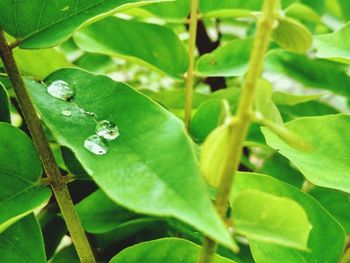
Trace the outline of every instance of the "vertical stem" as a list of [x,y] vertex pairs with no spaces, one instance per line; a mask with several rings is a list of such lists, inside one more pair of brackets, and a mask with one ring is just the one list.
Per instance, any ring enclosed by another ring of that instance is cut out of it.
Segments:
[[24,83],[17,66],[11,48],[7,42],[2,31],[0,29],[0,55],[17,97],[21,109],[31,134],[35,146],[38,151],[55,196],[63,216],[80,259],[82,263],[95,263],[94,256],[89,243],[80,222],[76,212],[63,176],[61,175],[54,158],[40,121]]
[[[226,218],[227,206],[231,192],[234,175],[238,168],[242,153],[243,143],[247,135],[248,129],[251,122],[250,115],[252,109],[252,105],[254,100],[257,83],[262,73],[264,57],[267,51],[270,38],[273,31],[273,25],[279,1],[277,0],[265,0],[263,7],[263,15],[259,20],[257,26],[257,31],[251,56],[250,58],[248,71],[244,81],[236,115],[236,125],[231,128],[230,133],[229,143],[231,151],[225,158],[224,167],[217,193],[215,205],[220,216],[225,220]],[[199,261],[202,263],[209,263],[212,257],[211,254],[215,252],[215,242],[210,242],[206,241],[203,248]]]
[[347,249],[346,249],[342,257],[339,262],[340,263],[350,263],[350,248],[349,248]]
[[189,23],[189,65],[186,77],[185,90],[185,115],[184,120],[187,131],[189,129],[191,118],[192,105],[193,89],[194,78],[195,56],[196,38],[197,32],[198,10],[198,0],[191,0],[191,11]]

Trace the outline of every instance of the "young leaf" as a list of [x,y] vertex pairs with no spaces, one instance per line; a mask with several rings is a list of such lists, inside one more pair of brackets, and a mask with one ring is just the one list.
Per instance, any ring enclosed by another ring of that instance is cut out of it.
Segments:
[[299,95],[282,92],[273,92],[272,96],[272,100],[275,104],[280,105],[289,105],[291,106],[310,101],[312,101],[320,99],[324,94],[324,93],[313,94],[305,95]]
[[66,39],[78,28],[86,24],[114,13],[130,8],[158,2],[163,0],[103,0],[95,1],[85,0],[75,1],[71,0],[67,1],[59,1],[53,4],[45,0],[25,0],[19,1],[5,0],[0,2],[0,27],[5,31],[14,37],[20,39],[20,47],[28,49],[52,47]]
[[278,26],[274,31],[272,35],[273,40],[280,46],[285,49],[291,51],[302,53],[306,53],[312,45],[312,36],[308,29],[303,25],[297,21],[291,18],[285,17],[278,17]]
[[186,48],[174,32],[170,29],[162,26],[135,21],[125,20],[114,17],[108,17],[81,30],[74,35],[74,39],[78,46],[82,49],[89,52],[121,57],[133,60],[152,67],[178,78],[181,78],[188,68],[188,54]]
[[246,236],[251,240],[262,241],[307,251],[307,241],[312,227],[303,208],[296,202],[291,199],[284,197],[280,197],[256,190],[242,190],[236,197],[232,205],[233,209],[232,216],[235,228],[237,232]]
[[201,56],[198,60],[196,66],[196,70],[200,76],[223,76],[227,77],[234,76],[241,76],[247,71],[249,58],[253,43],[252,39],[248,38],[246,39],[242,39],[234,40],[221,47],[218,48],[211,53]]
[[219,185],[225,164],[225,158],[230,150],[229,147],[230,130],[234,127],[226,125],[222,125],[217,128],[212,132],[209,135],[203,144],[201,149],[200,160],[200,166],[202,173],[209,184],[215,187]]
[[314,45],[317,51],[316,53],[316,57],[328,59],[346,64],[350,64],[350,22],[349,22],[338,30],[332,33],[322,35],[318,35],[314,37]]
[[288,158],[304,175],[309,181],[316,185],[341,190],[346,192],[350,192],[350,155],[348,142],[350,141],[349,133],[343,131],[350,129],[350,115],[341,114],[332,115],[317,117],[309,117],[297,119],[286,124],[288,129],[302,137],[311,147],[309,151],[305,151],[299,150],[290,146],[274,134],[265,129],[263,131],[265,137],[268,145],[279,151],[282,155]]
[[166,2],[162,3],[162,2],[146,6],[143,8],[145,9],[157,16],[171,21],[173,20],[186,19],[188,15],[190,12],[190,1],[186,0],[175,0],[177,1]]
[[46,259],[43,240],[40,228],[38,222],[33,214],[30,214],[18,221],[7,229],[2,233],[0,233],[0,262],[5,262],[38,263],[47,263]]
[[[231,240],[222,222],[217,215],[212,205],[205,185],[202,180],[196,158],[193,151],[193,147],[185,133],[181,121],[152,101],[123,83],[117,83],[104,76],[98,76],[76,69],[63,69],[53,74],[46,81],[47,85],[58,80],[65,81],[75,92],[72,102],[61,100],[49,95],[45,86],[32,82],[27,82],[33,100],[43,119],[59,143],[72,149],[78,159],[85,169],[106,194],[114,201],[131,210],[142,213],[167,217],[175,217],[191,225],[220,242],[230,246]],[[96,155],[86,149],[86,140],[96,133],[96,121],[106,120],[116,124],[119,130],[119,138],[100,144],[100,139],[96,141],[87,140],[91,151],[91,143],[99,148],[105,155]],[[62,112],[70,111],[70,116],[65,116]]]
[[238,172],[235,177],[233,192],[231,196],[231,202],[234,202],[237,197],[242,191],[249,190],[255,190],[264,192],[268,194],[293,200],[301,206],[307,214],[308,220],[312,226],[312,230],[309,235],[308,244],[309,251],[302,251],[268,242],[258,241],[253,239],[249,239],[250,244],[253,256],[256,262],[265,262],[269,263],[282,262],[296,263],[305,262],[338,262],[340,256],[341,256],[345,240],[345,234],[343,229],[335,220],[316,200],[292,186],[265,175],[250,173],[244,173]]
[[40,185],[40,179],[42,171],[41,162],[32,142],[22,131],[6,123],[0,123],[0,176],[1,180],[0,189],[0,232],[13,223],[30,212],[46,203],[50,197],[51,193],[50,189]]
[[[184,239],[172,238],[163,238],[165,239],[160,239],[141,243],[130,247],[124,250],[115,256],[109,263],[134,263],[143,262],[162,263],[166,262],[187,263],[194,263],[198,262],[198,258],[200,254],[201,247],[191,242]],[[219,255],[215,255],[212,261],[214,263],[233,263],[234,261],[228,259],[220,256]]]
[[7,91],[5,87],[0,82],[0,122],[4,122],[11,123],[11,119],[9,105],[9,100]]

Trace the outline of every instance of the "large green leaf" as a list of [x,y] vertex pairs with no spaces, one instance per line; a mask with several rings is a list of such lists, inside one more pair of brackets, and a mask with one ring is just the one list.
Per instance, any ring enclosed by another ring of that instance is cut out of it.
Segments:
[[[217,215],[212,205],[205,185],[201,177],[197,163],[190,140],[186,135],[181,121],[155,103],[123,83],[117,83],[104,76],[98,76],[76,69],[64,69],[53,74],[46,81],[47,85],[57,80],[63,80],[75,89],[74,103],[57,99],[47,94],[45,86],[38,83],[27,82],[34,102],[42,117],[59,143],[72,149],[78,159],[87,171],[112,200],[136,212],[169,217],[175,217],[195,227],[215,239],[227,245],[231,244],[229,236],[222,222]],[[96,123],[92,113],[96,114],[99,121],[106,120],[118,124],[120,135],[116,140],[108,142],[108,153],[100,156],[93,154],[83,147],[84,142],[87,138],[95,133]],[[71,116],[67,117],[62,114],[62,110],[71,112]],[[77,107],[83,109],[87,114],[82,113]]]
[[315,36],[314,39],[314,45],[317,51],[316,56],[320,58],[324,58],[348,64],[350,64],[350,22],[341,28],[333,33]]
[[303,251],[282,246],[268,242],[264,242],[251,239],[249,240],[253,256],[256,262],[271,263],[281,262],[286,263],[298,263],[302,262],[313,263],[320,262],[337,263],[342,253],[345,240],[345,234],[343,229],[325,209],[316,201],[311,197],[292,186],[265,175],[250,173],[236,173],[235,178],[232,196],[230,201],[234,203],[240,192],[247,190],[256,190],[277,196],[291,199],[298,203],[305,211],[312,228],[308,241],[308,245],[309,251]]
[[[115,256],[109,263],[134,263],[143,262],[162,263],[166,262],[187,263],[193,263],[198,262],[199,254],[200,256],[201,247],[191,242],[184,239],[172,238],[165,238],[163,239],[155,240],[138,244],[128,248],[124,250]],[[215,254],[213,261],[210,262],[217,263],[231,263],[235,261],[233,261]]]
[[307,250],[307,243],[310,231],[312,227],[309,222],[306,214],[302,207],[296,202],[288,198],[276,196],[255,190],[244,190],[239,193],[234,200],[233,205],[233,219],[236,231],[241,234],[245,235],[251,240],[255,240],[273,243],[284,246],[305,250]]
[[103,191],[99,190],[84,199],[76,205],[76,209],[83,226],[86,231],[92,233],[102,233],[110,231],[122,224],[129,221],[133,219],[139,218],[140,216],[125,209],[117,205],[116,203],[109,199]]
[[66,39],[78,28],[84,24],[103,17],[110,14],[130,8],[160,1],[158,0],[84,0],[76,1],[78,0],[55,1],[55,2],[43,0],[24,0],[20,1],[4,0],[0,2],[0,28],[21,41],[20,47],[29,49],[51,47]]
[[197,62],[196,69],[197,73],[202,76],[241,76],[247,71],[249,58],[253,43],[252,39],[249,38],[245,39],[234,40],[208,54],[206,54],[199,58]]
[[154,24],[150,24],[136,21],[125,20],[113,17],[108,17],[81,30],[74,35],[74,39],[78,46],[85,51],[132,59],[152,67],[158,69],[175,77],[181,78],[188,68],[188,54],[184,45],[177,36],[171,29]]
[[0,232],[0,262],[7,263],[47,263],[45,254],[43,238],[40,229],[40,227],[34,215],[30,214],[18,221],[1,234]]
[[306,56],[284,51],[278,50],[269,52],[266,63],[268,69],[288,76],[302,83],[307,87],[324,89],[329,90],[337,94],[350,97],[350,78],[346,72],[346,68],[337,63],[325,60],[317,59],[310,59]]
[[286,124],[288,129],[302,137],[310,145],[310,149],[306,151],[299,150],[290,146],[278,137],[264,128],[263,131],[268,145],[279,151],[283,155],[289,159],[304,175],[308,180],[316,185],[341,190],[346,192],[350,192],[350,148],[348,144],[350,140],[350,134],[346,132],[350,127],[350,115],[341,114],[332,115],[317,117],[308,117],[297,119]]
[[22,131],[6,123],[0,123],[0,176],[1,180],[0,189],[0,232],[9,225],[33,210],[47,202],[51,194],[50,189],[40,185],[40,179],[42,171],[41,163],[37,153],[31,141]]
[[10,111],[9,106],[9,100],[8,96],[7,91],[4,86],[0,83],[0,122],[6,122],[10,123],[11,121]]

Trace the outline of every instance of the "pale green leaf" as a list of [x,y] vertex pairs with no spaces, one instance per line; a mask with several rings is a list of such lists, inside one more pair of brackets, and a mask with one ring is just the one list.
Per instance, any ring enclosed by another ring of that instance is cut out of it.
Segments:
[[256,262],[272,263],[281,262],[285,263],[316,262],[322,262],[337,263],[342,253],[345,240],[345,234],[343,229],[327,211],[314,199],[307,194],[292,186],[265,175],[250,173],[237,173],[235,176],[233,191],[231,198],[232,203],[240,192],[247,190],[255,190],[264,192],[268,194],[293,200],[299,204],[307,214],[308,220],[312,226],[308,242],[309,251],[303,251],[267,242],[259,241],[251,239],[249,241],[253,256]]
[[288,129],[301,137],[312,147],[307,151],[299,150],[290,146],[277,136],[265,129],[263,131],[268,145],[279,151],[283,155],[289,159],[304,175],[309,181],[316,185],[341,190],[346,192],[350,192],[350,148],[347,144],[350,140],[350,134],[344,131],[350,129],[350,116],[346,114],[331,115],[318,117],[308,117],[297,119],[286,124]]
[[291,199],[284,197],[279,197],[256,190],[244,190],[237,195],[232,205],[233,209],[233,220],[236,232],[245,235],[251,240],[263,241],[307,251],[307,241],[312,227],[303,208],[296,202]]

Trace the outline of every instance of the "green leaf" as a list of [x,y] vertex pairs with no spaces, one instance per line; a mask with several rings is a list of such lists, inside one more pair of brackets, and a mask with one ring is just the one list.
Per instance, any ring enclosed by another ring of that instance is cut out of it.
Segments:
[[267,69],[290,77],[302,83],[307,87],[324,89],[329,90],[337,94],[350,97],[350,78],[346,72],[346,68],[339,64],[334,62],[318,59],[310,59],[303,55],[283,51],[270,51],[266,59]]
[[65,247],[64,248],[57,252],[53,258],[50,262],[53,263],[80,263],[80,261],[75,249],[73,245]]
[[210,0],[202,0],[204,1],[200,1],[200,9],[202,13],[206,13],[211,11],[222,10],[233,9],[237,9],[253,11],[260,11],[261,9],[262,4],[263,0],[239,0],[235,1],[227,0],[216,1]]
[[105,74],[118,69],[118,67],[111,57],[104,55],[91,53],[87,53],[78,58],[74,63],[83,69],[99,74]]
[[217,99],[210,99],[200,105],[198,109],[195,113],[192,119],[190,127],[190,132],[193,139],[197,142],[203,142],[207,137],[213,129],[214,130],[220,123],[220,116],[223,111],[223,100]]
[[5,87],[0,83],[0,122],[4,122],[11,123],[11,119],[9,105],[9,100],[7,91]]
[[227,77],[234,76],[242,76],[247,71],[248,67],[248,63],[253,44],[252,39],[248,38],[246,39],[240,39],[234,40],[221,47],[218,48],[211,53],[201,56],[198,60],[196,66],[196,70],[199,75],[204,76],[223,76]]
[[297,2],[296,2],[288,6],[284,11],[285,15],[289,17],[291,17],[305,21],[311,22],[316,24],[321,23],[321,18],[318,13],[308,6],[304,4]]
[[296,20],[288,17],[278,17],[278,24],[277,28],[273,31],[272,38],[278,45],[287,50],[300,53],[306,53],[312,45],[312,36],[308,29],[303,25]]
[[318,35],[314,37],[314,46],[316,49],[316,55],[318,58],[322,58],[331,60],[347,64],[350,64],[350,22],[349,22],[337,31],[328,34]]
[[0,123],[0,176],[1,180],[0,189],[0,232],[13,223],[30,212],[46,203],[50,197],[51,193],[50,189],[40,185],[40,179],[42,171],[40,159],[30,139],[20,130],[6,123]]
[[140,216],[125,209],[119,206],[114,202],[106,196],[106,194],[102,192],[104,191],[98,190],[84,199],[76,205],[76,209],[83,226],[86,231],[92,233],[102,233],[110,231],[122,224],[129,221],[140,217]]
[[43,240],[39,225],[34,215],[30,214],[18,221],[2,233],[0,233],[0,261],[5,263],[9,262],[18,263],[47,263],[46,259]]
[[263,131],[267,144],[277,150],[284,156],[288,158],[304,175],[309,181],[316,185],[341,190],[346,192],[350,192],[350,165],[349,157],[350,155],[348,142],[350,141],[350,135],[344,131],[350,128],[350,116],[345,114],[332,115],[317,117],[309,117],[297,119],[286,124],[287,128],[301,137],[312,147],[307,151],[303,151],[291,147],[283,141],[277,136],[265,129]]
[[[27,82],[33,100],[43,119],[59,143],[72,149],[78,159],[85,169],[108,196],[117,203],[136,212],[167,217],[175,217],[191,225],[225,245],[232,245],[231,241],[222,221],[218,217],[212,205],[205,185],[201,178],[199,168],[193,150],[193,146],[184,131],[183,124],[178,119],[158,105],[123,83],[117,83],[104,76],[98,76],[76,69],[64,69],[53,74],[45,82],[49,84],[56,80],[63,80],[75,89],[74,103],[57,99],[48,94],[45,87],[37,83]],[[115,140],[108,142],[108,153],[100,156],[93,154],[83,147],[84,142],[87,138],[95,133],[96,121],[91,115],[91,112],[97,115],[98,121],[107,120],[118,125],[120,136]],[[69,110],[73,113],[70,117],[66,117],[61,114],[61,110]],[[86,116],[78,107],[90,113]]]
[[187,18],[187,17],[190,12],[190,2],[187,0],[177,0],[172,2],[166,3],[157,3],[152,5],[146,6],[144,8],[157,16],[168,20],[184,19]]
[[291,106],[306,102],[320,99],[324,94],[324,93],[313,94],[305,95],[300,94],[300,95],[283,92],[273,92],[272,97],[273,102],[278,105],[289,105]]
[[325,208],[331,213],[344,228],[349,236],[350,230],[350,216],[348,212],[350,208],[350,200],[348,194],[337,190],[315,187],[308,193],[312,196]]
[[76,30],[83,25],[117,12],[130,8],[152,3],[159,2],[159,0],[100,0],[96,1],[90,0],[85,0],[75,1],[71,0],[54,2],[55,4],[42,0],[25,0],[19,1],[5,0],[0,2],[0,12],[2,15],[0,18],[0,28],[21,41],[20,47],[28,49],[39,48],[44,48],[51,47],[65,40]]
[[104,54],[112,56],[116,56],[132,60],[149,66],[164,72],[180,79],[188,67],[188,54],[184,45],[177,36],[171,29],[162,26],[135,21],[125,20],[113,17],[108,17],[81,30],[74,35],[74,40],[80,48],[88,52]]
[[249,190],[255,190],[264,192],[272,195],[291,199],[298,203],[305,211],[312,228],[308,241],[308,245],[309,251],[303,251],[253,239],[249,239],[250,244],[253,256],[256,262],[272,263],[279,262],[297,263],[304,262],[328,262],[337,263],[342,253],[345,240],[345,234],[342,228],[334,219],[316,200],[292,186],[265,175],[250,173],[236,173],[235,178],[233,192],[231,196],[232,203],[242,191]]
[[285,197],[279,197],[256,190],[244,190],[237,195],[232,205],[233,209],[233,218],[235,229],[238,233],[245,235],[251,240],[255,240],[273,243],[279,245],[303,250],[307,250],[307,241],[312,227],[303,208],[297,202]]
[[[38,79],[42,79],[46,77],[51,73],[61,68],[72,67],[73,65],[69,63],[62,53],[53,48],[49,48],[51,49],[34,50],[14,49],[13,51],[16,62],[22,74],[31,76]],[[32,62],[35,61],[35,63]]]
[[230,136],[232,126],[222,125],[215,129],[209,135],[202,145],[200,157],[200,167],[203,175],[206,179],[209,184],[215,187],[218,187],[221,180],[221,177],[225,168],[226,159],[225,158],[230,150],[229,146]]
[[[163,239],[155,240],[138,244],[130,247],[124,250],[115,256],[109,263],[133,263],[144,262],[161,263],[165,262],[188,263],[193,263],[198,262],[199,254],[200,256],[201,247],[191,242],[184,239],[172,238],[165,238]],[[223,257],[215,255],[212,261],[214,263],[229,263],[235,262]]]

